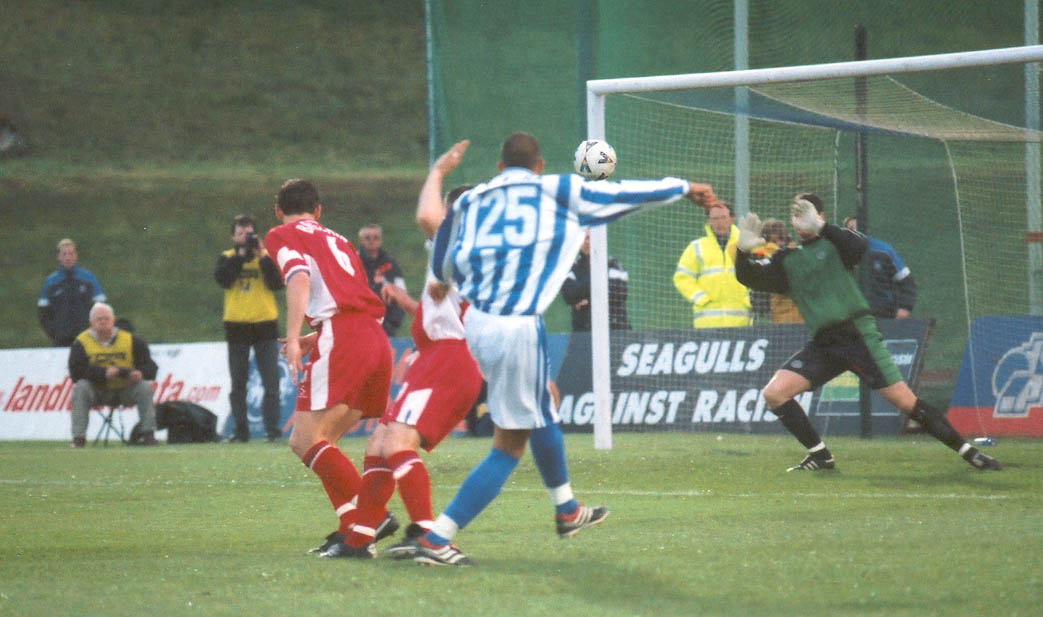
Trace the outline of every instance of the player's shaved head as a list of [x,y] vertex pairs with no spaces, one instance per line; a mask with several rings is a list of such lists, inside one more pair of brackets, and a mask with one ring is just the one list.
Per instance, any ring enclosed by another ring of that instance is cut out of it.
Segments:
[[503,144],[501,154],[501,161],[505,167],[521,167],[536,171],[541,159],[541,154],[539,142],[533,135],[523,132],[517,132],[508,137]]
[[310,181],[302,179],[290,179],[283,184],[277,195],[277,204],[284,214],[313,214],[319,203],[319,196],[316,188]]

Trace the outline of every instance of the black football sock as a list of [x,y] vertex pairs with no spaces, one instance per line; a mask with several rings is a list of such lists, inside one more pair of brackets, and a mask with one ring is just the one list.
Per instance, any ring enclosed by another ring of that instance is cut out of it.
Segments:
[[831,455],[828,450],[824,447],[820,436],[811,424],[809,419],[800,404],[794,399],[790,399],[772,411],[779,419],[783,426],[806,448],[810,449],[822,446],[813,453],[817,456],[827,458]]
[[910,416],[924,427],[925,431],[958,453],[965,454],[960,449],[966,444],[964,440],[939,410],[919,399],[917,399]]

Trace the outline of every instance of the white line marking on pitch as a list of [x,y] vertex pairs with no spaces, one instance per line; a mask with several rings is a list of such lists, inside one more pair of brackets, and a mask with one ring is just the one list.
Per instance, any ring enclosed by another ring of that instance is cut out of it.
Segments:
[[[1026,495],[1008,495],[957,493],[900,493],[894,492],[848,493],[785,492],[771,493],[720,493],[710,490],[647,490],[586,488],[583,494],[596,494],[613,496],[703,498],[752,499],[778,498],[787,496],[812,499],[829,498],[862,499],[894,498],[924,500],[1002,500],[1030,496]],[[163,479],[139,481],[112,481],[80,479],[49,480],[0,478],[0,485],[35,487],[74,487],[127,488],[141,486],[173,486],[182,485],[205,486],[272,486],[285,487],[314,486],[313,481],[298,481],[254,480],[246,481],[230,480],[221,482],[179,479],[175,481]],[[546,493],[546,488],[506,486],[501,491],[523,493]],[[458,485],[434,485],[433,488],[441,490],[456,490]]]

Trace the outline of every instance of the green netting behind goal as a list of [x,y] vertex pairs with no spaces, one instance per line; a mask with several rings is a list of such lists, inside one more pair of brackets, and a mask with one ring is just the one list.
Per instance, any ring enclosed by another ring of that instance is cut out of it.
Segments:
[[[869,171],[867,189],[871,235],[892,244],[916,278],[918,296],[913,316],[933,323],[923,367],[921,391],[946,406],[968,338],[969,323],[983,315],[1022,315],[1034,312],[1032,293],[1034,246],[1025,240],[1031,192],[1026,161],[1039,162],[1026,154],[1038,144],[1039,133],[1001,124],[941,106],[894,82],[872,86],[868,115],[857,116],[852,100],[853,80],[824,83],[801,83],[757,91],[787,108],[776,115],[787,119],[749,118],[749,209],[762,217],[782,219],[789,231],[788,204],[795,192],[812,191],[825,198],[827,219],[840,225],[846,215],[855,214],[854,144],[858,129],[868,131]],[[687,92],[611,95],[605,99],[605,138],[615,146],[619,159],[617,174],[621,177],[680,176],[712,184],[721,198],[734,203],[736,114],[685,106],[681,100],[733,101],[731,90],[719,96]],[[691,305],[674,287],[672,278],[678,259],[688,243],[705,234],[706,217],[703,209],[686,201],[614,223],[609,230],[608,254],[622,262],[630,277],[630,317],[636,331],[691,329]],[[664,374],[660,379],[662,388],[683,388],[688,377]],[[795,330],[788,345],[797,350],[808,334]],[[768,314],[757,314],[756,324],[771,323]]]

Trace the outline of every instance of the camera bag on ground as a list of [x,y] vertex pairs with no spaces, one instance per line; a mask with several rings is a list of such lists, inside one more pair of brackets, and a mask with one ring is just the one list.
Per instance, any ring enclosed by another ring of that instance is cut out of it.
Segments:
[[219,437],[216,430],[217,418],[213,412],[199,405],[188,401],[178,400],[164,402],[156,406],[156,413],[157,429],[168,429],[167,443],[171,444],[180,443],[202,443],[218,441]]

